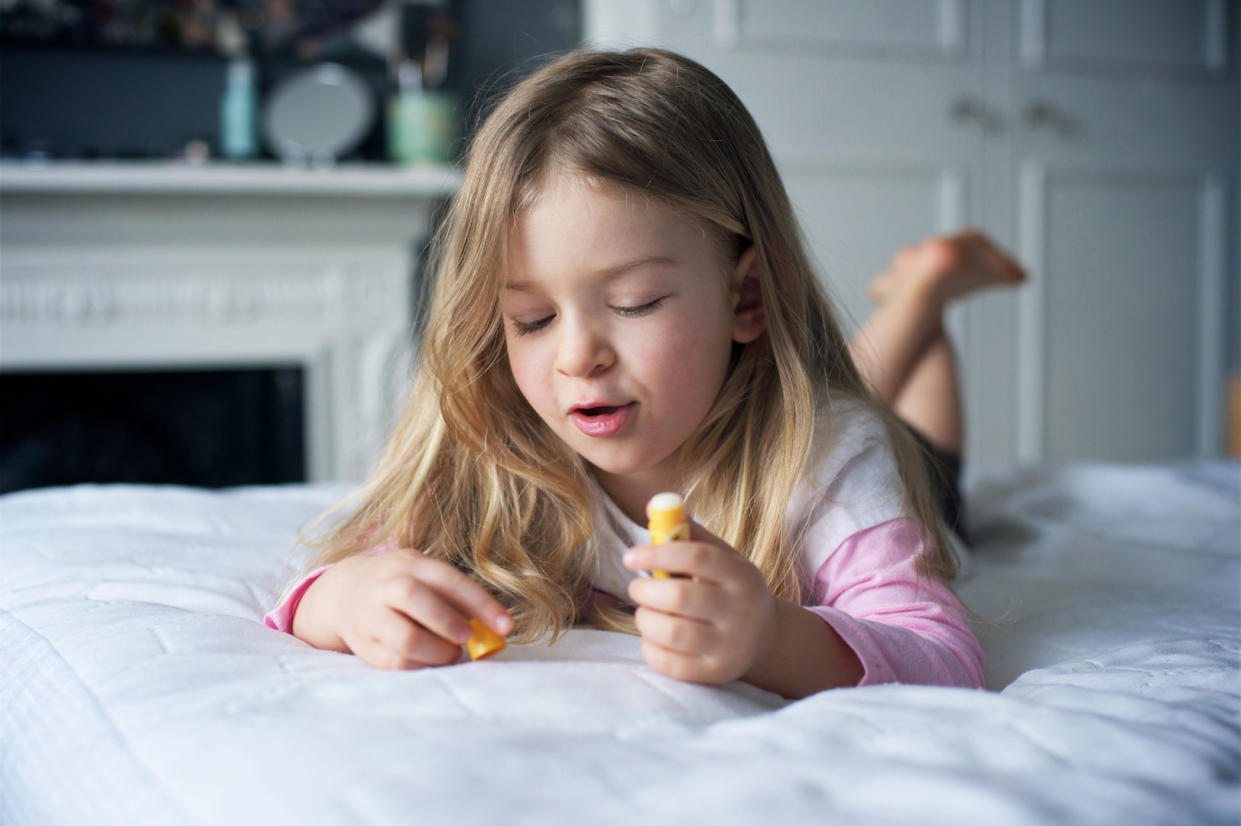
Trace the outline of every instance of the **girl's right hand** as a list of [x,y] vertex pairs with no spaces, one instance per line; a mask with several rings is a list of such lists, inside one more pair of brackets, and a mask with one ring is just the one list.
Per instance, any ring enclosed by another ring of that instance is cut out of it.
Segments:
[[385,669],[408,669],[450,664],[461,658],[461,647],[472,634],[468,621],[474,617],[503,636],[513,630],[513,619],[501,604],[480,585],[448,563],[428,558],[413,549],[401,548],[378,554],[359,554],[347,558],[323,572],[305,592],[293,618],[293,634],[316,647],[354,653],[373,666]]

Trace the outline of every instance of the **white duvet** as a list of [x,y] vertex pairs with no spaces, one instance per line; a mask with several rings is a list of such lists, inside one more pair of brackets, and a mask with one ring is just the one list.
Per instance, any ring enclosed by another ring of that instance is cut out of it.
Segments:
[[298,824],[995,823],[1238,823],[1241,819],[1241,468],[1233,463],[1155,467],[1076,466],[1015,471],[985,480],[973,489],[976,547],[961,595],[980,616],[990,692],[897,685],[830,691],[792,704],[742,684],[714,688],[678,683],[645,667],[635,637],[576,629],[553,646],[512,647],[491,660],[417,672],[377,672],[351,656],[318,651],[259,622],[294,569],[287,555],[299,525],[347,492],[337,485],[209,491],[118,486],[55,489],[0,496],[0,824]]

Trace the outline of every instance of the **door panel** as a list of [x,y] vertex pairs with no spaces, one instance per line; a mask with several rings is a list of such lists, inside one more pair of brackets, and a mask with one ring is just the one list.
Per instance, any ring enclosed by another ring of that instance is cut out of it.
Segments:
[[824,0],[809,4],[800,0],[724,0],[715,4],[716,37],[723,45],[748,47],[866,52],[923,57],[930,55],[950,57],[961,51],[966,27],[964,0]]
[[1219,362],[1213,352],[1219,336],[1206,334],[1203,315],[1219,311],[1203,298],[1219,293],[1218,278],[1226,252],[1212,200],[1218,183],[1182,173],[1149,169],[1051,169],[1030,164],[1022,177],[1023,227],[1022,250],[1038,265],[1042,282],[1024,295],[1022,380],[1028,403],[1021,405],[1022,454],[1029,458],[1152,461],[1188,456],[1199,451],[1198,429],[1211,395],[1196,364]]
[[1145,75],[1173,74],[1185,70],[1220,72],[1226,68],[1227,41],[1224,0],[1021,0],[1022,56],[1027,65],[1034,67],[1082,68],[1129,74],[1137,71]]

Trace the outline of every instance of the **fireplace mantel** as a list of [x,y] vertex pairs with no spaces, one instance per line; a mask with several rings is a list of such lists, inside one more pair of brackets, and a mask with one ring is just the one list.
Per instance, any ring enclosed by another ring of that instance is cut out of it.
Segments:
[[29,164],[0,162],[0,187],[5,193],[220,194],[264,196],[328,196],[399,200],[440,196],[457,188],[461,173],[456,167],[426,166],[405,169],[376,164],[356,164],[322,168],[306,168],[263,163],[243,164],[207,163],[201,164],[144,162],[118,163],[58,162]]
[[0,370],[58,372],[93,370],[288,364],[302,365],[306,376],[307,465],[311,480],[360,480],[370,471],[405,394],[412,350],[413,288],[418,252],[429,234],[432,212],[459,186],[460,172],[453,168],[395,169],[373,166],[296,170],[275,165],[55,164],[35,166],[0,164]]

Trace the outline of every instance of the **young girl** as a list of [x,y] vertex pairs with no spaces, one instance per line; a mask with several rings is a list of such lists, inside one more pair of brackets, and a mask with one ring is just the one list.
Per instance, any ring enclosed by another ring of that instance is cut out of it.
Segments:
[[[375,477],[360,493],[350,514],[324,539],[308,573],[266,620],[317,647],[352,652],[380,668],[411,668],[456,662],[474,619],[521,642],[548,637],[577,621],[640,634],[642,655],[651,667],[674,678],[712,684],[739,679],[793,698],[831,687],[895,681],[981,686],[981,652],[948,585],[956,566],[916,443],[904,425],[867,389],[806,256],[785,191],[751,115],[722,81],[693,61],[659,50],[571,53],[522,81],[487,119],[470,148],[464,181],[436,245],[437,276],[415,387]],[[695,520],[691,541],[652,546],[644,526],[646,501],[659,491],[681,491]],[[657,580],[636,575],[655,568],[680,575]]]

